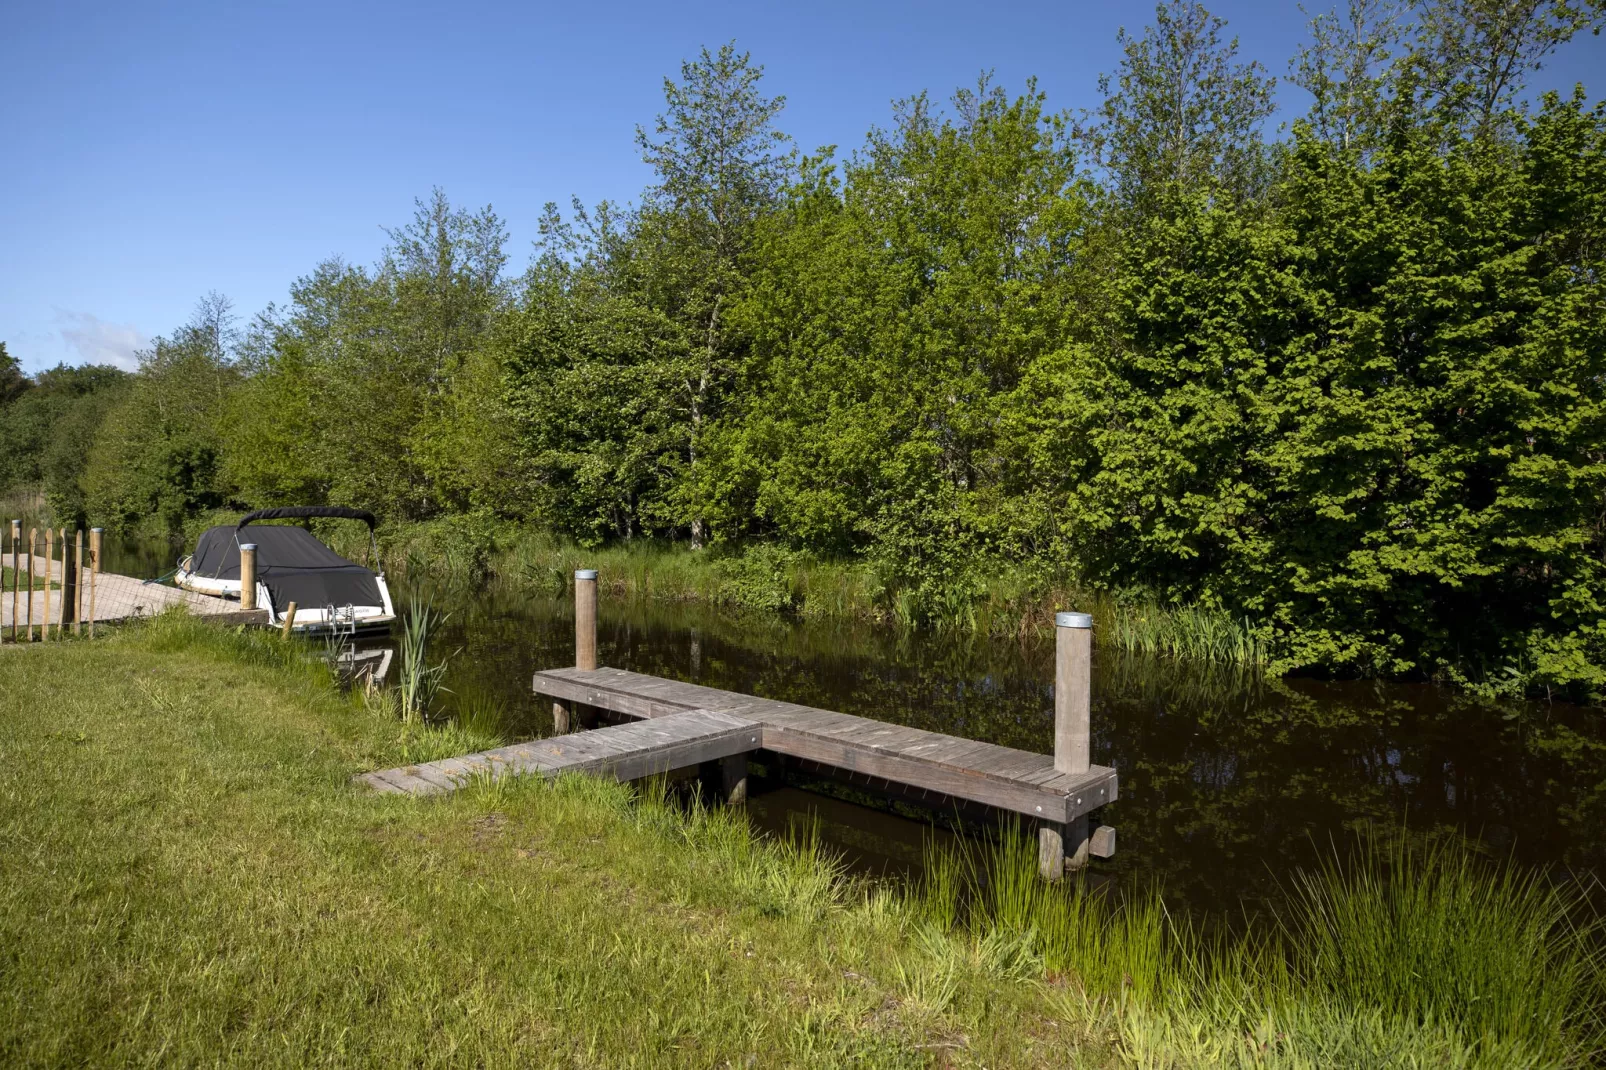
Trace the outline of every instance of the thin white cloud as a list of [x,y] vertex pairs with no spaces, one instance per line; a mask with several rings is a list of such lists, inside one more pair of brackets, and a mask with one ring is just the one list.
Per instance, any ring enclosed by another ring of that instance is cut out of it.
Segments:
[[133,325],[108,323],[91,313],[58,310],[56,318],[61,339],[85,364],[109,364],[132,371],[138,368],[137,351],[145,347],[150,340]]

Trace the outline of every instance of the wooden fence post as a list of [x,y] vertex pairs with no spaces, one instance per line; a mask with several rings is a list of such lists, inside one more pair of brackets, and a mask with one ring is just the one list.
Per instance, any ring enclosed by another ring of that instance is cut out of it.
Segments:
[[297,602],[291,601],[288,605],[285,612],[281,638],[284,640],[289,640],[291,636],[294,622],[298,607]]
[[[1054,761],[1056,772],[1073,775],[1086,774],[1091,767],[1091,738],[1090,723],[1092,616],[1084,613],[1060,612],[1055,615]],[[1086,864],[1088,853],[1088,819],[1080,816],[1067,823],[1045,822],[1039,826],[1039,860],[1041,875],[1050,880],[1060,879],[1067,868],[1077,869]]]
[[[83,545],[83,532],[81,528],[75,530],[72,555],[71,584],[71,593],[69,601],[74,635],[82,635],[83,588],[82,579]],[[67,575],[66,569],[63,577]]]
[[20,608],[18,594],[20,583],[20,558],[19,551],[21,539],[21,520],[13,519],[10,524],[11,536],[11,570],[12,574],[11,637],[13,642],[18,642],[18,627]]
[[242,611],[254,610],[256,606],[256,543],[240,544],[240,607]]
[[42,616],[41,625],[41,641],[48,641],[50,637],[51,604],[50,591],[51,576],[53,571],[54,535],[53,529],[47,527],[44,532],[45,565],[44,572]]
[[33,632],[33,601],[32,597],[34,576],[33,563],[37,540],[37,528],[30,528],[28,536],[26,558],[25,562],[27,579],[25,591],[26,609],[25,622],[26,632],[26,641],[30,643],[34,641]]
[[101,556],[103,544],[104,529],[97,527],[90,530],[90,550],[91,562],[90,566],[89,625],[89,634],[92,639],[95,635],[96,615],[96,595],[98,587],[98,575],[101,570]]

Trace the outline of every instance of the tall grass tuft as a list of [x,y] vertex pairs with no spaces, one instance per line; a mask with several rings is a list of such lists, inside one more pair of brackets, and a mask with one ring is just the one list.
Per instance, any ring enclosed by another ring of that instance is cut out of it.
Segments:
[[1292,913],[1286,922],[1291,942],[1297,947],[1296,970],[1307,988],[1354,1006],[1387,1008],[1415,1023],[1456,1022],[1470,1037],[1521,1043],[1532,1050],[1553,1052],[1558,1039],[1567,1035],[1599,1037],[1601,1022],[1601,957],[1596,925],[1578,923],[1584,904],[1581,892],[1560,887],[1538,874],[1519,872],[1513,864],[1488,863],[1457,839],[1416,846],[1403,836],[1387,838],[1369,831],[1346,867],[1335,857],[1295,881]]
[[443,678],[447,668],[446,660],[431,666],[428,660],[430,635],[445,622],[446,616],[435,609],[432,604],[414,599],[404,620],[400,649],[400,664],[397,692],[403,718],[410,722],[422,721],[427,718],[438,695],[444,691]]
[[1035,839],[1016,827],[989,847],[927,848],[924,880],[908,899],[914,920],[970,943],[977,960],[1015,970],[1029,960],[1089,998],[1142,1010],[1121,1025],[1137,1063],[1191,1035],[1202,1060],[1230,1065],[1327,1065],[1326,1058],[1367,1061],[1404,1042],[1411,1052],[1439,1051],[1456,1066],[1571,1065],[1602,1042],[1603,977],[1600,932],[1582,893],[1556,886],[1541,875],[1486,862],[1460,839],[1415,848],[1404,838],[1363,837],[1352,857],[1296,876],[1290,908],[1273,923],[1249,923],[1243,931],[1205,937],[1190,921],[1168,914],[1158,888],[1107,896],[1080,878],[1049,884],[1038,878]]

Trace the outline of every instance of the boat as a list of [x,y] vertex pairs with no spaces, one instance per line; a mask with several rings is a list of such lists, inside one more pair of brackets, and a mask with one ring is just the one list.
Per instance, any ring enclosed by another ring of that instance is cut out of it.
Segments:
[[[382,571],[373,534],[376,518],[367,511],[341,506],[288,506],[258,510],[244,515],[236,524],[212,527],[201,534],[194,552],[181,561],[173,580],[181,588],[203,594],[234,599],[240,598],[240,545],[256,545],[256,607],[267,610],[271,624],[282,627],[291,602],[297,606],[291,629],[299,633],[351,635],[389,629],[397,615]],[[345,559],[300,526],[265,524],[245,530],[260,521],[305,519],[332,518],[362,521],[368,525],[373,569]]]

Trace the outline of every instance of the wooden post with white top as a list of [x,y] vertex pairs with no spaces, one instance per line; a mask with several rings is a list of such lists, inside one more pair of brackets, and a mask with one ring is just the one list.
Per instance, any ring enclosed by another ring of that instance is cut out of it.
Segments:
[[243,611],[256,609],[256,554],[257,546],[253,542],[240,545],[240,608]]
[[[1056,771],[1072,775],[1086,774],[1091,766],[1091,689],[1092,615],[1084,613],[1060,612],[1055,615],[1054,762]],[[1068,869],[1077,869],[1086,864],[1089,849],[1087,817],[1079,816],[1066,823],[1044,822],[1039,825],[1039,865],[1043,878],[1057,881]]]
[[[579,569],[574,575],[575,609],[575,668],[583,670],[595,670],[598,666],[597,639],[597,571],[593,569]],[[555,699],[553,706],[554,734],[566,734],[585,718],[578,704]]]

